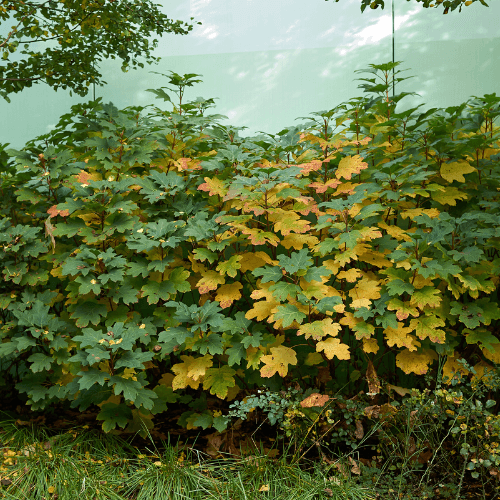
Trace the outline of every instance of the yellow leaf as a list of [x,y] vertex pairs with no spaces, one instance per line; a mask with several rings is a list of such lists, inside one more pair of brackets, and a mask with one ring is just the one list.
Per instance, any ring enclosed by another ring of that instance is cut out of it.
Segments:
[[354,194],[355,190],[356,187],[360,185],[361,184],[348,182],[343,182],[339,187],[335,193],[333,195],[334,197],[338,197],[342,195],[350,195]]
[[443,191],[439,192],[436,191],[432,193],[432,198],[439,203],[443,205],[447,205],[454,206],[456,205],[456,200],[467,200],[468,198],[467,194],[458,190],[458,188],[452,186],[448,186]]
[[213,365],[212,359],[212,355],[207,354],[202,357],[195,358],[190,362],[187,373],[187,376],[191,378],[196,381],[201,377],[205,375],[206,370]]
[[406,347],[410,351],[416,351],[420,344],[414,336],[410,335],[413,329],[410,327],[405,327],[403,322],[398,322],[398,328],[387,327],[384,331],[388,347],[391,347],[395,345],[398,347]]
[[447,163],[442,164],[440,171],[442,178],[449,182],[458,181],[464,184],[465,180],[464,175],[476,171],[476,169],[470,165],[467,161],[463,160],[458,160],[460,161]]
[[102,406],[108,403],[119,404],[121,401],[122,396],[120,395],[117,396],[117,395],[112,394],[111,396],[97,405],[98,406],[102,408]]
[[305,233],[311,229],[309,221],[303,219],[299,219],[294,217],[290,217],[291,214],[297,214],[294,212],[288,212],[286,217],[282,218],[274,224],[274,232],[280,231],[283,236],[290,234],[291,232],[296,233]]
[[356,281],[360,276],[361,278],[361,273],[358,269],[354,268],[351,268],[350,270],[338,272],[337,279],[344,279],[348,282],[352,283]]
[[369,299],[365,298],[361,298],[357,299],[354,299],[351,304],[352,309],[358,309],[363,307],[369,309],[371,305],[371,301]]
[[494,384],[494,377],[497,370],[491,365],[482,360],[473,367],[476,373],[472,378],[473,383],[479,380],[483,380],[482,381],[488,388],[492,388],[492,381]]
[[324,341],[318,342],[316,348],[318,352],[324,351],[328,359],[332,359],[334,356],[342,360],[349,360],[350,358],[349,346],[341,343],[340,339],[330,337]]
[[256,228],[246,228],[241,230],[241,233],[249,236],[249,239],[252,245],[264,245],[268,243],[274,246],[278,246],[279,242],[280,242],[279,237],[274,234],[270,232],[266,232]]
[[430,349],[422,353],[411,352],[408,348],[396,354],[396,365],[406,374],[414,373],[418,375],[424,375],[428,370],[429,366],[437,357],[436,353]]
[[222,275],[227,275],[234,278],[237,274],[237,270],[241,268],[242,255],[232,255],[228,261],[221,262],[217,265],[216,270]]
[[406,230],[397,226],[390,226],[384,222],[379,222],[378,225],[380,228],[386,230],[387,234],[399,241],[403,240],[406,241],[410,241],[413,239],[408,235]]
[[262,377],[271,377],[276,373],[283,377],[287,376],[288,370],[288,365],[297,365],[297,360],[295,350],[285,346],[280,346],[271,348],[271,354],[267,355],[261,357],[261,361],[265,364],[260,371]]
[[54,486],[50,486],[49,488],[48,486],[48,493],[51,494],[55,493],[56,489]]
[[428,337],[433,343],[445,343],[445,332],[438,327],[445,326],[445,322],[433,314],[427,314],[411,320],[409,326],[422,341]]
[[281,242],[281,245],[287,249],[293,248],[296,250],[302,249],[304,245],[311,248],[318,243],[318,239],[314,236],[303,234],[294,233],[290,233],[285,236]]
[[437,217],[441,213],[435,208],[426,209],[420,208],[412,208],[401,211],[401,216],[403,219],[410,218],[412,221],[416,217],[422,215],[427,215],[431,218]]
[[495,352],[492,352],[485,348],[482,351],[484,356],[491,361],[497,364],[500,364],[500,343],[498,343],[493,345]]
[[345,325],[352,329],[359,323],[363,322],[363,319],[361,318],[354,317],[354,314],[351,312],[346,312],[339,322],[341,325]]
[[254,368],[252,369],[256,370],[259,368],[260,364],[260,360],[261,358],[264,354],[260,349],[252,346],[246,349],[247,368]]
[[270,490],[268,489],[270,489],[268,484],[264,484],[266,485],[262,485],[259,489],[259,492],[265,492]]
[[120,376],[125,379],[130,379],[136,381],[137,381],[136,372],[134,369],[130,368],[125,368],[123,374]]
[[338,335],[342,328],[340,324],[334,323],[331,318],[325,318],[325,319],[302,325],[301,326],[296,335],[304,335],[306,339],[313,338],[313,340],[319,340],[328,335],[334,337]]
[[230,284],[225,284],[218,288],[215,300],[219,302],[222,309],[226,308],[232,305],[233,301],[240,299],[242,295],[241,296],[240,290],[243,285],[239,282],[235,282]]
[[243,273],[249,270],[252,271],[257,268],[262,267],[266,264],[275,265],[279,263],[279,261],[273,261],[265,252],[261,251],[257,252],[248,252],[241,254],[242,257],[240,271]]
[[437,289],[432,286],[426,286],[419,290],[414,291],[411,297],[410,302],[411,305],[415,305],[422,310],[427,307],[432,308],[436,308],[440,305],[441,301],[441,293],[439,289]]
[[217,195],[221,197],[225,196],[228,190],[225,186],[225,181],[217,178],[203,177],[206,182],[198,186],[198,190],[204,191],[208,191],[210,196]]
[[182,355],[181,358],[184,362],[176,364],[172,366],[172,371],[176,374],[172,382],[172,389],[174,390],[186,388],[188,386],[194,389],[197,389],[200,383],[200,380],[194,380],[188,376],[188,373],[191,363],[196,359],[191,356]]
[[358,259],[361,261],[380,268],[387,267],[392,267],[392,262],[385,258],[384,253],[377,251],[373,249],[369,249],[369,251],[364,251],[359,253]]
[[363,351],[368,354],[368,353],[372,353],[376,354],[379,350],[379,346],[377,340],[374,338],[363,338]]
[[387,309],[390,310],[395,310],[397,319],[401,321],[407,318],[410,314],[414,317],[419,317],[419,312],[417,308],[413,306],[408,302],[403,302],[398,299],[392,299],[388,302]]
[[172,383],[174,378],[174,375],[171,373],[164,373],[158,382],[159,385],[163,385],[167,387],[172,387]]
[[274,300],[268,300],[270,299],[262,301],[256,302],[255,301],[252,308],[246,312],[245,317],[246,319],[250,319],[255,318],[259,321],[261,321],[271,316],[272,315],[272,311],[279,303]]
[[335,173],[336,177],[340,179],[342,177],[349,181],[354,174],[358,174],[364,169],[368,168],[368,163],[364,162],[362,157],[358,155],[355,155],[342,158],[337,169]]
[[[349,297],[354,300],[366,299],[364,300],[369,302],[365,307],[369,307],[370,303],[370,300],[375,300],[381,297],[380,293],[381,287],[378,281],[369,279],[364,277],[362,280],[358,281],[354,287],[349,291]],[[360,307],[361,307],[365,304],[362,300]]]
[[216,290],[218,286],[224,283],[225,281],[224,277],[217,272],[212,270],[210,271],[205,271],[202,275],[202,277],[197,283],[198,290],[200,294],[204,294],[209,292],[212,290]]
[[324,360],[320,353],[316,352],[311,353],[310,351],[307,356],[304,362],[305,366],[313,366],[321,364]]
[[336,275],[338,272],[340,268],[340,267],[339,263],[334,260],[330,259],[323,262],[323,266],[327,269],[331,271],[332,273]]
[[447,383],[450,384],[454,376],[459,373],[463,376],[465,376],[470,372],[464,368],[463,365],[459,364],[457,360],[461,358],[456,352],[452,356],[448,356],[446,361],[443,366],[442,373],[443,377],[448,377]]

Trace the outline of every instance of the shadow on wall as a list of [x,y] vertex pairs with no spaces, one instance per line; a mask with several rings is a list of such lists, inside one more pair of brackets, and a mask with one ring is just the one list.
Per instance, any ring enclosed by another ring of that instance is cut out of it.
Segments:
[[[310,1],[305,11],[302,0],[278,0],[272,3],[261,0],[240,0],[237,5],[229,0],[177,0],[168,11],[176,18],[195,17],[204,23],[186,37],[168,35],[162,39],[157,53],[163,58],[159,65],[123,74],[115,60],[102,62],[102,71],[108,86],[96,89],[96,95],[121,107],[155,103],[154,96],[145,90],[166,85],[166,79],[149,71],[202,74],[203,83],[188,89],[186,98],[217,98],[214,112],[227,115],[232,125],[248,127],[245,134],[252,135],[260,131],[276,133],[285,127],[297,124],[296,118],[320,110],[330,109],[342,102],[362,94],[355,79],[363,76],[353,72],[374,63],[388,62],[392,57],[392,23],[390,6],[384,10],[359,12],[359,0],[346,0],[340,3]],[[425,107],[457,105],[472,96],[496,92],[500,69],[500,38],[492,36],[498,32],[492,20],[494,13],[500,19],[500,3],[489,8],[473,6],[444,16],[436,9],[424,9],[412,2],[395,0],[395,59],[402,61],[403,76],[416,76],[399,84],[395,91],[417,92],[421,96],[407,97],[401,104],[404,109],[423,102]],[[12,104],[0,102],[0,113],[10,118],[3,121],[0,142],[9,142],[15,147],[21,147],[27,140],[47,132],[72,105],[88,99],[71,97],[68,92],[55,92],[45,86],[36,85],[22,93],[11,97]]]

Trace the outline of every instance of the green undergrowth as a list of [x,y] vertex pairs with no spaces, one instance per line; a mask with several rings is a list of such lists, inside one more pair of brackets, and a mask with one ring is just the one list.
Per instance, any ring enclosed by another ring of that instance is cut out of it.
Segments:
[[72,500],[76,498],[125,500],[210,499],[245,499],[262,498],[294,500],[327,498],[355,500],[374,498],[366,489],[343,477],[335,467],[310,464],[289,464],[285,458],[273,458],[274,453],[266,454],[255,453],[241,458],[219,455],[215,458],[194,448],[162,442],[157,449],[153,442],[142,450],[117,436],[80,428],[57,433],[31,426],[21,426],[13,420],[1,423],[0,497],[7,499],[45,499]]

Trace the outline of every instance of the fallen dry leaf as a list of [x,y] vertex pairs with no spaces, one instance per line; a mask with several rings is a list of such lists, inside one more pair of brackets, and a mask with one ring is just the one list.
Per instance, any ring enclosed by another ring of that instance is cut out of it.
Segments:
[[328,395],[322,395],[317,393],[313,393],[308,397],[302,401],[301,401],[300,405],[304,408],[309,407],[323,407],[328,401],[330,399]]

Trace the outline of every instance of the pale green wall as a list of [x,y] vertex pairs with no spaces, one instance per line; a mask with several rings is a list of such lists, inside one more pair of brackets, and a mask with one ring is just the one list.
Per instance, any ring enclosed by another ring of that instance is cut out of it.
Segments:
[[[156,55],[163,57],[161,64],[124,74],[113,60],[101,64],[108,86],[96,88],[96,95],[119,106],[151,104],[155,98],[145,90],[165,85],[165,80],[149,71],[203,74],[204,82],[190,90],[186,98],[218,97],[216,112],[228,115],[230,124],[249,127],[248,134],[259,131],[276,132],[295,123],[295,118],[319,110],[331,108],[343,101],[362,93],[354,79],[363,76],[353,73],[356,69],[391,60],[392,32],[390,1],[384,11],[368,9],[361,15],[359,0],[322,1],[314,0],[158,0],[172,19],[188,19],[192,16],[204,23],[186,36],[169,35],[161,40]],[[402,68],[411,68],[404,75],[416,75],[395,90],[419,92],[422,98],[409,98],[407,106],[425,101],[425,107],[456,105],[473,95],[496,92],[500,94],[500,1],[491,0],[489,9],[478,4],[444,16],[439,9],[424,9],[413,1],[395,0],[396,60],[403,60]],[[37,85],[12,97],[11,105],[0,101],[0,142],[8,142],[20,148],[25,141],[46,132],[70,106],[82,98],[70,98],[67,92],[55,92],[43,85]]]

